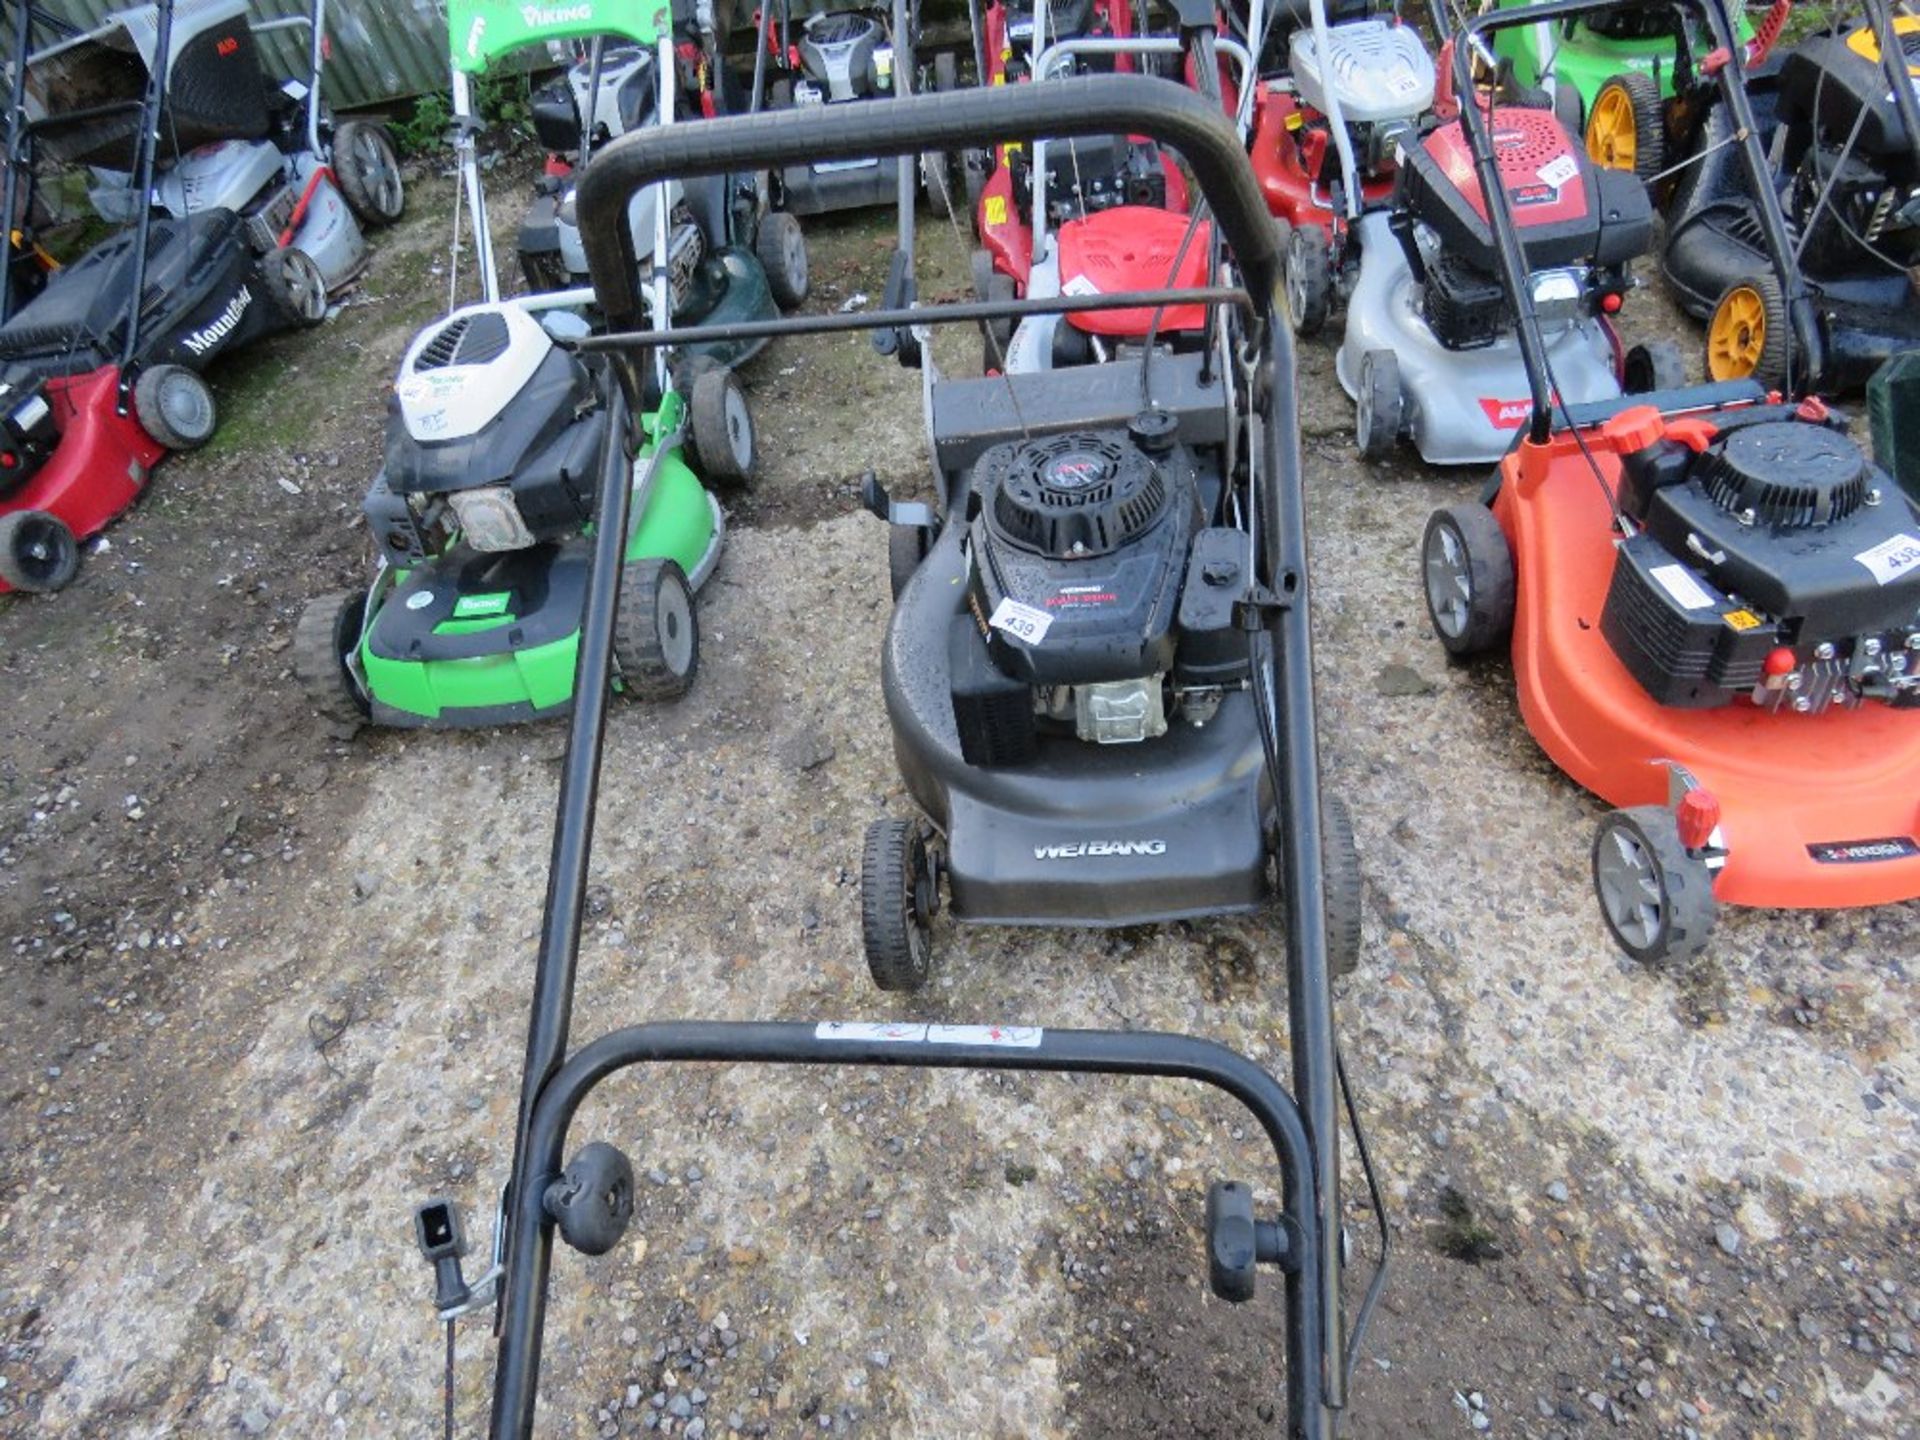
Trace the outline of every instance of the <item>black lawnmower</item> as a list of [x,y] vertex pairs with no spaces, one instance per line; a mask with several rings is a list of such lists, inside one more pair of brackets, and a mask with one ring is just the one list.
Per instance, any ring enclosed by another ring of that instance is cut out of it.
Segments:
[[[1166,683],[1220,692],[1203,727],[1187,712],[1201,697],[1176,693],[1167,722],[1227,736],[1212,771],[1177,760],[1222,835],[1176,825],[1137,841],[1114,829],[1135,809],[1113,762],[1093,759],[1076,775],[1064,735],[1034,733],[1060,809],[1087,802],[1095,774],[1109,779],[1085,838],[1059,840],[1030,883],[994,882],[965,893],[1008,896],[1038,920],[1063,907],[1087,911],[1104,883],[1110,914],[1138,906],[1117,892],[1141,884],[1135,866],[1102,869],[1099,862],[1166,855],[1225,904],[1256,903],[1275,840],[1285,899],[1289,1041],[1295,1096],[1246,1058],[1190,1036],[1007,1025],[659,1022],[631,1026],[570,1050],[569,1031],[617,608],[627,487],[601,490],[568,752],[564,763],[511,1182],[504,1193],[491,1269],[472,1284],[462,1275],[463,1232],[453,1203],[436,1199],[417,1210],[417,1238],[436,1271],[436,1309],[445,1322],[498,1300],[490,1436],[510,1440],[533,1435],[554,1234],[588,1256],[614,1250],[633,1216],[634,1168],[622,1150],[599,1140],[566,1152],[576,1112],[600,1082],[633,1066],[669,1062],[931,1067],[1185,1077],[1222,1089],[1248,1107],[1275,1150],[1280,1214],[1257,1213],[1248,1185],[1215,1183],[1204,1222],[1209,1280],[1222,1299],[1245,1301],[1263,1264],[1285,1273],[1285,1437],[1331,1440],[1382,1271],[1377,1272],[1350,1335],[1343,1314],[1338,1115],[1341,1091],[1333,1027],[1321,796],[1315,738],[1303,507],[1290,328],[1274,311],[1280,272],[1272,227],[1241,143],[1215,102],[1159,79],[1105,76],[649,129],[611,143],[588,167],[577,201],[593,277],[612,331],[576,343],[611,356],[620,381],[615,408],[643,403],[650,369],[626,205],[643,186],[738,167],[958,150],[964,146],[1140,132],[1182,154],[1225,242],[1214,285],[792,317],[751,327],[776,334],[927,329],[933,324],[1181,303],[1215,311],[1211,345],[1067,372],[1018,392],[1032,432],[1026,436],[991,392],[925,372],[950,514],[907,586],[893,627],[930,626],[918,682],[901,675],[915,660],[890,641],[887,686],[896,724],[907,683],[935,733],[917,764],[935,772],[949,820],[1006,780],[1020,797],[1045,794],[1031,766],[973,767],[959,752],[957,700],[994,659],[985,616],[953,667],[953,607],[932,601],[992,505],[992,484],[1048,487],[1088,521],[1118,525],[1134,567],[1080,591],[1089,612],[1043,627],[1073,638],[1137,577],[1158,574],[1157,638],[1145,656],[1112,647],[1123,674],[1164,663]],[[1044,717],[1007,699],[1005,678],[984,677],[988,720],[1015,734]],[[1137,685],[1088,710],[1090,724],[1137,727]],[[1161,737],[1112,749],[1084,739],[1087,756],[1131,755],[1142,772]],[[1069,684],[1103,685],[1110,667],[1088,660]],[[1126,515],[1097,507],[1124,488],[1133,498]],[[1210,870],[1182,852],[1191,844],[1219,857]],[[1180,904],[1154,879],[1155,903]]]

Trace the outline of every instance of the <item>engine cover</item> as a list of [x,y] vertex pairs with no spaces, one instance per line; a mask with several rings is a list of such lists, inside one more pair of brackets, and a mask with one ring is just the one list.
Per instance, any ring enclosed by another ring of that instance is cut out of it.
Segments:
[[[1872,26],[1863,19],[1841,31],[1810,37],[1788,53],[1781,66],[1780,118],[1791,126],[1809,128],[1836,144],[1852,136],[1853,152],[1883,161],[1910,184],[1920,179],[1914,175],[1911,144],[1905,134]],[[1896,16],[1893,24],[1904,49],[1909,77],[1920,83],[1920,18]]]
[[1000,671],[1033,685],[1080,685],[1163,674],[1173,665],[1175,612],[1190,542],[1201,516],[1195,457],[1168,436],[1148,435],[1146,444],[1124,430],[1076,432],[998,445],[984,453],[974,471],[975,513],[969,533],[971,567],[969,603]]
[[1295,30],[1289,41],[1290,67],[1303,102],[1324,114],[1330,114],[1328,90],[1337,94],[1344,121],[1350,126],[1417,117],[1431,107],[1436,83],[1435,65],[1415,29],[1380,19],[1368,19],[1329,28],[1326,59],[1321,56],[1318,38],[1310,28]]
[[869,96],[891,87],[891,48],[885,45],[885,33],[873,16],[853,11],[829,11],[809,16],[798,46],[805,75],[817,85],[825,88],[827,101],[843,101]]

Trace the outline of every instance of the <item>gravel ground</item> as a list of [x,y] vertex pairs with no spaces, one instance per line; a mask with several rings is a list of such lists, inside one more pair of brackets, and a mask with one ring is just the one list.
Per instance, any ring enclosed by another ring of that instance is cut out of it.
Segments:
[[[9,705],[0,723],[0,933],[9,1001],[0,1025],[0,1435],[437,1434],[441,1343],[408,1225],[415,1201],[445,1191],[485,1218],[506,1169],[562,730],[328,740],[300,709],[283,652],[302,601],[365,574],[357,501],[377,456],[384,388],[411,329],[434,312],[448,189],[423,182],[361,297],[308,343],[274,342],[223,377],[228,426],[214,452],[173,462],[66,596],[0,606]],[[1414,574],[1425,515],[1478,481],[1356,461],[1327,347],[1304,353],[1325,771],[1352,801],[1368,880],[1367,958],[1339,995],[1343,1040],[1391,1197],[1398,1261],[1356,1385],[1350,1435],[1917,1435],[1914,1342],[1920,1323],[1920,1076],[1914,1067],[1920,904],[1843,915],[1729,912],[1709,956],[1680,973],[1634,968],[1605,939],[1584,874],[1597,804],[1556,774],[1518,726],[1507,667],[1449,668],[1428,632]],[[1198,1222],[1210,1179],[1271,1180],[1237,1113],[1175,1083],[689,1068],[614,1082],[584,1112],[575,1137],[617,1139],[642,1173],[637,1222],[614,1257],[557,1256],[542,1416],[553,1435],[1278,1435],[1278,1286],[1237,1310],[1206,1294]],[[853,337],[781,344],[748,372],[767,464],[702,605],[703,671],[684,702],[613,713],[575,1028],[582,1037],[641,1018],[887,1018],[1154,1027],[1210,1034],[1286,1073],[1280,946],[1270,918],[1104,934],[939,930],[940,980],[917,1000],[876,995],[860,961],[855,875],[864,824],[905,810],[876,689],[886,605],[883,531],[853,500],[864,468],[911,488],[922,464],[917,383]],[[881,288],[886,224],[875,216],[813,225],[817,309]],[[482,1323],[460,1331],[460,1433],[482,1429],[491,1343]],[[935,229],[933,291],[961,286],[965,257]],[[1684,334],[1646,295],[1635,323]]]

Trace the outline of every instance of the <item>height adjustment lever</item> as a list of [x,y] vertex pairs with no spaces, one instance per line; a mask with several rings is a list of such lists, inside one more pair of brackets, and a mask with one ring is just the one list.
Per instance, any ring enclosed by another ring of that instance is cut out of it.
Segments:
[[459,1206],[451,1198],[434,1198],[418,1206],[414,1215],[416,1239],[423,1256],[433,1265],[435,1274],[435,1307],[439,1320],[450,1321],[493,1302],[503,1269],[497,1252],[489,1270],[470,1286],[464,1277],[462,1259],[469,1251]]

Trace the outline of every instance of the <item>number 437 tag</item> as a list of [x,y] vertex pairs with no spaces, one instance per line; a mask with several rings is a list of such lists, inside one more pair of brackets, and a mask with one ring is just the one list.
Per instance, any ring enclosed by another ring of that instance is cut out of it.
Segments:
[[989,621],[991,627],[1030,646],[1037,647],[1042,643],[1055,617],[1045,611],[1005,597],[998,604]]

